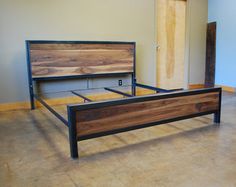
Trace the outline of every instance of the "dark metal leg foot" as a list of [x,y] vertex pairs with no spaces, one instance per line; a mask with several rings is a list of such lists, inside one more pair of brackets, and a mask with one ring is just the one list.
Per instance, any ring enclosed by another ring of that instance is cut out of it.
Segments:
[[32,98],[30,103],[31,105],[31,110],[34,110],[35,108],[35,103],[33,98]]
[[69,136],[70,148],[70,152],[71,158],[76,159],[77,159],[79,155],[78,154],[78,148],[77,137],[76,122],[75,115],[76,115],[74,111],[68,106],[67,111],[68,109],[68,119],[69,125],[68,123],[69,131]]
[[218,125],[221,121],[221,116],[220,112],[216,112],[215,114],[214,112],[214,123],[218,123]]
[[70,145],[70,150],[71,158],[73,159],[77,159],[79,157],[78,152],[77,142],[76,141],[76,145]]
[[78,145],[76,135],[76,129],[71,127],[70,125],[69,130],[69,134],[70,150],[71,158],[76,159],[78,158]]

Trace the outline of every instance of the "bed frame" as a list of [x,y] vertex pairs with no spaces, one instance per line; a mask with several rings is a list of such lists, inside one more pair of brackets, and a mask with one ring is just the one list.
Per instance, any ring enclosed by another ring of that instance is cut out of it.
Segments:
[[[221,88],[210,88],[194,90],[168,90],[154,87],[142,84],[136,82],[135,65],[135,42],[120,42],[76,41],[26,41],[28,69],[29,86],[31,109],[35,108],[34,100],[36,99],[67,126],[69,130],[70,153],[72,158],[78,158],[78,149],[77,142],[89,139],[123,132],[162,124],[209,114],[214,114],[214,123],[220,123],[221,109],[221,96],[222,92]],[[80,94],[70,91],[79,97],[84,99],[86,102],[73,105],[67,105],[68,119],[64,118],[58,113],[37,94],[34,93],[34,82],[83,78],[90,78],[114,76],[117,75],[130,75],[132,82],[130,94],[111,88],[103,88],[109,91],[123,95],[125,98],[113,100],[96,102]],[[136,96],[136,88],[138,87],[153,90],[156,94],[141,96]]]

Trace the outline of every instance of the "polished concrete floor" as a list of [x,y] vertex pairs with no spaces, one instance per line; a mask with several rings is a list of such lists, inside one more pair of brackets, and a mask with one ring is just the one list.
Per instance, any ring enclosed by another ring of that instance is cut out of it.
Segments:
[[46,110],[41,108],[33,111],[18,111],[4,112],[0,113],[0,186],[4,187],[11,186],[38,186],[42,187],[51,186],[77,186],[85,187],[89,186],[106,187],[121,186],[160,187],[178,186],[189,187],[230,187],[236,186],[236,95],[228,94],[224,94],[223,100],[222,117],[222,122],[220,126],[213,124],[212,120],[212,116],[207,116],[173,123],[155,127],[84,141],[79,143],[80,160],[70,160],[67,128]]

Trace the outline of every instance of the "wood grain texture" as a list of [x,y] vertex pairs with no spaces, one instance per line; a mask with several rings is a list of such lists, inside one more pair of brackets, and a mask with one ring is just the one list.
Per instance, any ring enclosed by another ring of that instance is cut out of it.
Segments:
[[208,93],[200,94],[189,96],[183,96],[179,97],[156,100],[135,103],[120,105],[106,107],[100,108],[83,110],[76,113],[77,127],[77,137],[81,136],[86,135],[117,129],[134,126],[161,121],[162,120],[170,119],[199,113],[217,110],[219,106],[219,92],[214,92],[212,93]]
[[118,73],[124,73],[133,72],[134,64],[134,44],[92,44],[94,43],[84,44],[79,43],[77,44],[69,44],[59,43],[52,44],[44,43],[42,44],[30,44],[30,57],[32,68],[32,74],[33,78],[44,77],[66,76],[81,75],[95,74]]
[[185,52],[185,42],[186,20],[186,0],[157,0],[156,3],[156,19],[157,41],[157,45],[160,47],[157,47],[157,87],[168,89],[175,89],[184,87],[184,76],[185,66],[184,62]]
[[189,86],[188,84],[188,89],[192,90],[195,89],[200,89],[205,88],[205,85],[203,84],[190,84]]
[[213,23],[209,23],[207,27],[207,34],[206,51],[206,58],[205,75],[205,86],[208,87],[214,87],[215,83],[215,74],[216,56],[216,22],[211,22]]

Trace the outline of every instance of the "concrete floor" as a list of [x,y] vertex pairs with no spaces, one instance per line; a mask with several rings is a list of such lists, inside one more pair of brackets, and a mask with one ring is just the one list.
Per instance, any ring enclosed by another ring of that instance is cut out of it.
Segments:
[[0,186],[38,186],[42,187],[51,186],[77,186],[81,187],[94,186],[102,187],[123,186],[149,186],[174,186],[193,187],[197,186],[218,187],[218,186],[227,187],[236,186],[236,95],[224,94],[223,100],[222,121],[221,127],[212,123],[212,116],[207,116],[173,123],[155,127],[90,140],[79,143],[80,160],[71,160],[69,156],[69,149],[67,128],[47,111],[41,108],[34,111],[18,111],[4,112],[0,113]]

